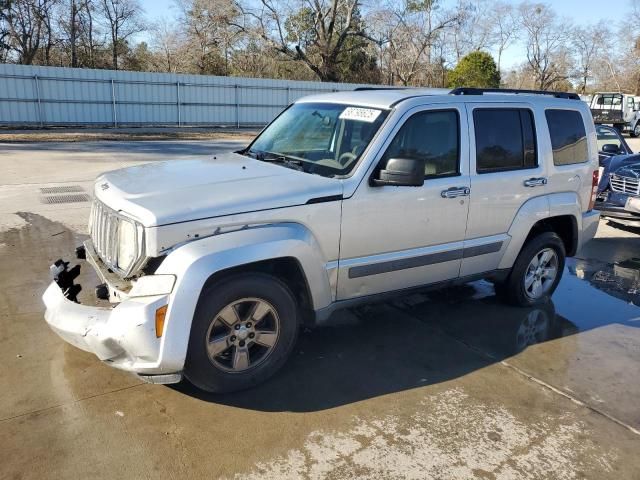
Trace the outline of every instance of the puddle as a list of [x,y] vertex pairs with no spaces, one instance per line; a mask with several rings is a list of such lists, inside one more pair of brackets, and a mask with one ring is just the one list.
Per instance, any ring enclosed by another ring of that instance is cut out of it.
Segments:
[[[227,398],[201,396],[201,392],[188,391],[189,395],[246,408],[271,411],[317,411],[391,393],[440,383],[464,376],[498,361],[534,351],[531,347],[537,344],[557,345],[552,341],[565,337],[569,338],[557,352],[546,354],[544,358],[568,369],[582,364],[577,353],[584,345],[581,333],[614,324],[633,327],[640,327],[640,308],[630,303],[630,288],[638,282],[638,266],[635,260],[614,265],[582,260],[571,260],[552,301],[537,308],[518,308],[503,304],[494,296],[492,284],[482,281],[439,291],[430,291],[339,313],[335,324],[302,333],[293,355],[281,373],[257,389]],[[40,298],[49,281],[48,266],[59,257],[72,262],[73,249],[85,238],[37,214],[19,214],[27,223],[26,227],[0,232],[0,302],[3,314],[3,326],[8,335],[24,338],[16,315],[28,313],[32,328],[38,328],[43,338],[52,339],[42,320],[43,306]],[[83,359],[91,365],[99,365],[97,360],[70,347],[60,348],[61,342],[51,341],[49,355],[62,363],[66,388],[79,388],[74,380],[82,377],[77,367],[77,359]],[[77,282],[84,287],[79,297],[80,303],[95,304],[94,286],[99,282],[91,268],[85,265]],[[638,342],[625,332],[626,343],[618,348],[621,355],[634,365]],[[604,357],[608,356],[612,345],[599,346],[595,350]],[[545,360],[534,353],[537,363]],[[110,371],[101,375],[117,375]]]
[[577,258],[567,260],[567,267],[569,272],[579,278],[588,282],[596,288],[605,292],[610,295],[633,304],[640,306],[640,258],[632,258],[612,264],[589,259],[581,259]]
[[[19,212],[17,216],[26,222],[25,226],[12,228],[0,232],[0,296],[2,312],[19,313],[29,310],[44,310],[40,298],[51,281],[49,266],[59,258],[69,261],[71,267],[78,263],[74,256],[75,247],[81,244],[88,237],[73,232],[60,223],[52,221],[38,214]],[[93,292],[94,286],[101,282],[88,264],[83,263],[77,282],[83,285],[83,290],[79,296],[80,302],[93,305],[98,303]]]

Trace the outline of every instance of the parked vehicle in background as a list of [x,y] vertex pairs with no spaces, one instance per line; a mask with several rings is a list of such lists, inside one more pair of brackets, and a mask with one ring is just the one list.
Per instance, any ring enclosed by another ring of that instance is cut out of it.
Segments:
[[600,177],[596,207],[601,213],[602,217],[619,224],[636,227],[640,227],[640,154],[634,154],[624,139],[616,129],[598,124],[596,128],[600,167]]
[[618,155],[630,155],[634,153],[618,130],[613,127],[603,125],[596,125],[596,130],[599,160]]
[[336,310],[417,288],[488,279],[508,302],[525,307],[545,303],[560,282],[567,256],[573,256],[597,231],[599,214],[594,208],[598,176],[598,161],[595,128],[587,105],[573,93],[462,89],[449,92],[414,89],[366,89],[305,97],[284,110],[246,149],[206,159],[151,163],[107,173],[96,179],[90,225],[91,238],[79,249],[103,280],[98,294],[114,303],[111,309],[74,304],[77,273],[61,260],[51,267],[55,280],[44,294],[47,323],[65,340],[96,355],[111,366],[134,372],[150,383],[176,383],[185,377],[202,390],[224,392],[250,387],[276,373],[292,351],[300,326],[321,324]]
[[593,95],[590,105],[594,123],[612,125],[621,132],[628,132],[632,137],[636,137],[640,136],[640,97],[622,93],[614,92],[598,92]]

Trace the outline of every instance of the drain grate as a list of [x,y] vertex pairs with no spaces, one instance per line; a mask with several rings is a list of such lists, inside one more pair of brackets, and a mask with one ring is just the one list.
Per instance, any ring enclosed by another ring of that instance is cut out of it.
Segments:
[[73,194],[51,195],[45,195],[41,197],[42,203],[47,204],[59,204],[72,203],[89,202],[91,198],[88,194],[84,193],[80,194]]
[[46,187],[40,188],[41,194],[52,194],[73,193],[80,193],[84,192],[83,188],[79,186],[61,186],[57,187]]

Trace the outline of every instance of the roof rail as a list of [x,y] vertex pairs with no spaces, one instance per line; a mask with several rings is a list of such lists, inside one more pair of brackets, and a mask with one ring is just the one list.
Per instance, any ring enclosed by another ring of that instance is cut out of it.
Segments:
[[451,90],[449,93],[453,95],[482,95],[485,93],[498,93],[521,94],[525,94],[546,95],[564,99],[580,100],[579,95],[575,93],[551,91],[535,90],[513,89],[480,88],[461,87]]
[[352,91],[362,91],[381,90],[408,90],[415,89],[415,87],[357,87]]

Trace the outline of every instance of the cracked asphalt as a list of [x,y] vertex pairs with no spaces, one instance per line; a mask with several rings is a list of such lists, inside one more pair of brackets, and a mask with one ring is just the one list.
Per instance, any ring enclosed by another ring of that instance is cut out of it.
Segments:
[[[61,256],[68,258],[86,234],[89,202],[47,203],[46,187],[72,187],[88,193],[94,177],[103,171],[144,162],[204,155],[241,146],[242,138],[212,141],[100,142],[0,144],[0,377],[0,479],[71,478],[201,478],[542,479],[640,479],[640,267],[640,232],[601,223],[597,236],[569,263],[551,303],[531,310],[501,305],[488,282],[416,294],[339,313],[327,327],[302,333],[294,354],[281,373],[253,390],[225,396],[204,394],[185,384],[173,387],[149,385],[99,362],[96,358],[63,342],[44,324],[41,296],[48,283],[48,265]],[[86,288],[80,300],[90,304],[92,286],[99,282],[86,267],[79,280]]]

